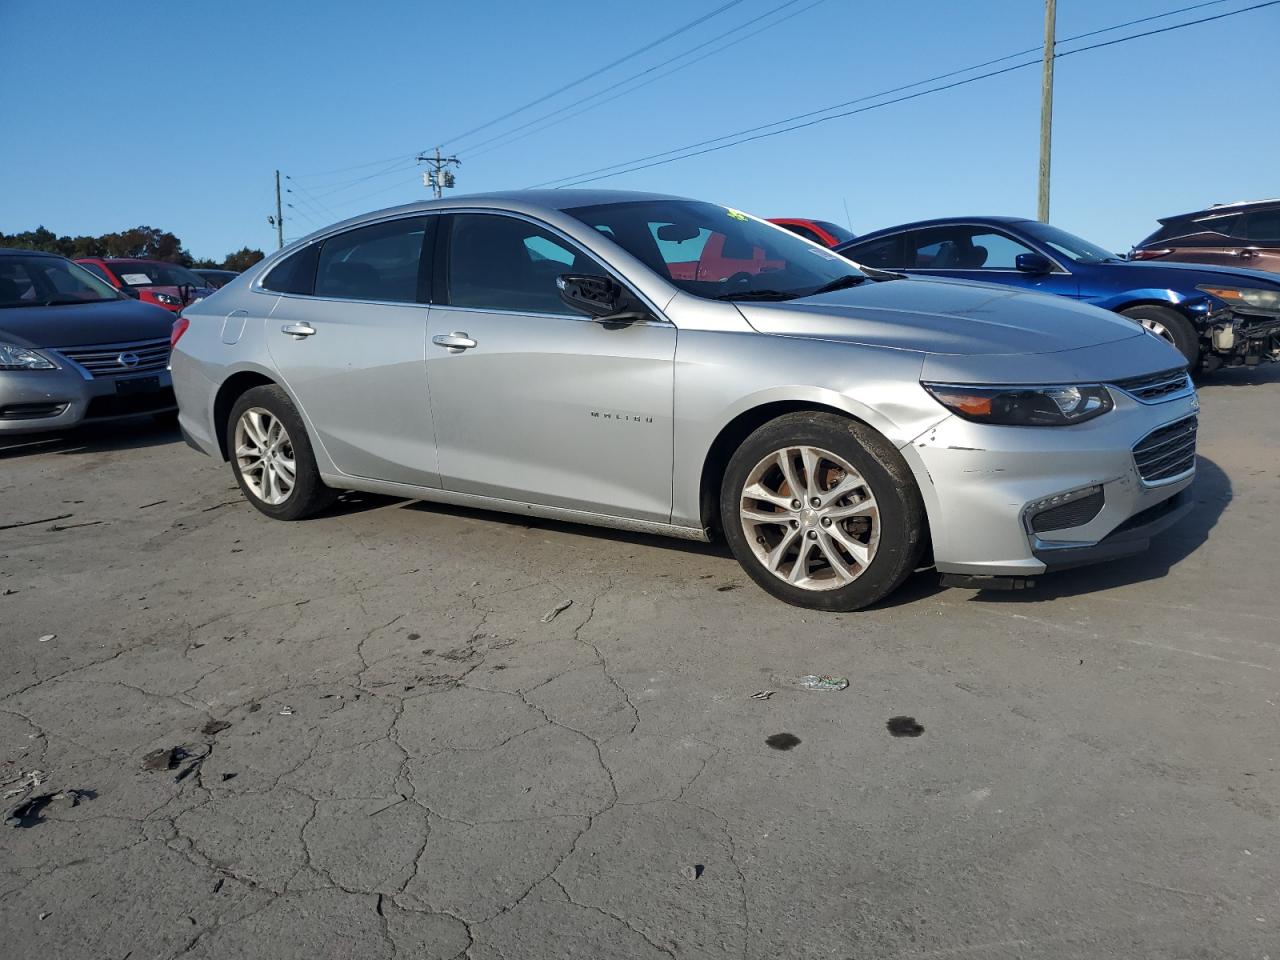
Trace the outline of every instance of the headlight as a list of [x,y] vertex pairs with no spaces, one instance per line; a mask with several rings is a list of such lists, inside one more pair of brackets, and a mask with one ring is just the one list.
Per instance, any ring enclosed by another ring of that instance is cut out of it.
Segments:
[[1280,291],[1253,288],[1231,287],[1204,284],[1197,286],[1197,289],[1220,299],[1234,306],[1251,308],[1271,312],[1280,312]]
[[0,343],[0,371],[15,370],[38,370],[57,369],[55,364],[35,351],[11,344]]
[[178,306],[182,305],[181,299],[172,295],[157,292],[153,294],[157,301],[162,304]]
[[1112,409],[1114,404],[1109,391],[1100,384],[1049,386],[980,386],[929,383],[921,384],[942,405],[961,418],[975,422],[992,424],[1045,426],[1066,425],[1087,421]]

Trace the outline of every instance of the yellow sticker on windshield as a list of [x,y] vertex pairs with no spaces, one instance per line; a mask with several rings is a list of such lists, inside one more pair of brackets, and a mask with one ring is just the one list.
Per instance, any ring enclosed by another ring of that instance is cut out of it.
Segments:
[[750,220],[748,216],[740,211],[730,208],[726,208],[726,212],[730,217],[742,221]]

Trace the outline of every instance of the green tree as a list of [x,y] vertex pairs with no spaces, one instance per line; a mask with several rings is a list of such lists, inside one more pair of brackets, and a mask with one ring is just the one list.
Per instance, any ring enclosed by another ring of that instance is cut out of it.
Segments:
[[265,253],[258,249],[252,249],[244,247],[239,250],[227,255],[222,265],[223,269],[241,272],[264,259]]

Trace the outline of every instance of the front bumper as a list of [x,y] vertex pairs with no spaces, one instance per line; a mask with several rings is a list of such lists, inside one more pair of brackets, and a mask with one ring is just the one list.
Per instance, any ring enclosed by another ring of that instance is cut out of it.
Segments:
[[[1132,449],[1153,431],[1196,415],[1199,404],[1194,394],[1159,403],[1144,404],[1113,388],[1116,409],[1091,421],[1071,427],[1006,427],[976,424],[951,416],[902,449],[919,482],[928,513],[936,568],[941,572],[977,576],[1024,577],[1127,555],[1146,549],[1152,536],[1178,521],[1191,507],[1177,498],[1194,480],[1194,467],[1156,481],[1142,479]],[[1101,488],[1102,507],[1082,522],[1060,529],[1035,530],[1030,518],[1044,500],[1095,488]]]
[[88,422],[104,422],[133,416],[168,412],[177,409],[169,370],[150,370],[139,374],[95,377],[66,362],[57,369],[40,371],[0,371],[0,436],[63,430]]
[[1210,369],[1222,366],[1256,365],[1267,360],[1280,362],[1280,317],[1273,314],[1251,314],[1234,311],[1226,311],[1211,317],[1205,334],[1211,349],[1204,357],[1205,366]]

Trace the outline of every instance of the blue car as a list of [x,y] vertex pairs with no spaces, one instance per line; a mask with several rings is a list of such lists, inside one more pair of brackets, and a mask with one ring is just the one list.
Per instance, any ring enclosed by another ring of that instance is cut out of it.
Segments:
[[1280,360],[1280,276],[1253,270],[1190,264],[1168,264],[1129,261],[1054,226],[1027,219],[989,216],[930,220],[881,229],[836,247],[836,251],[863,266],[904,273],[979,281],[1065,296],[1121,313],[1174,344],[1186,357],[1191,370],[1257,364],[1264,360]]

